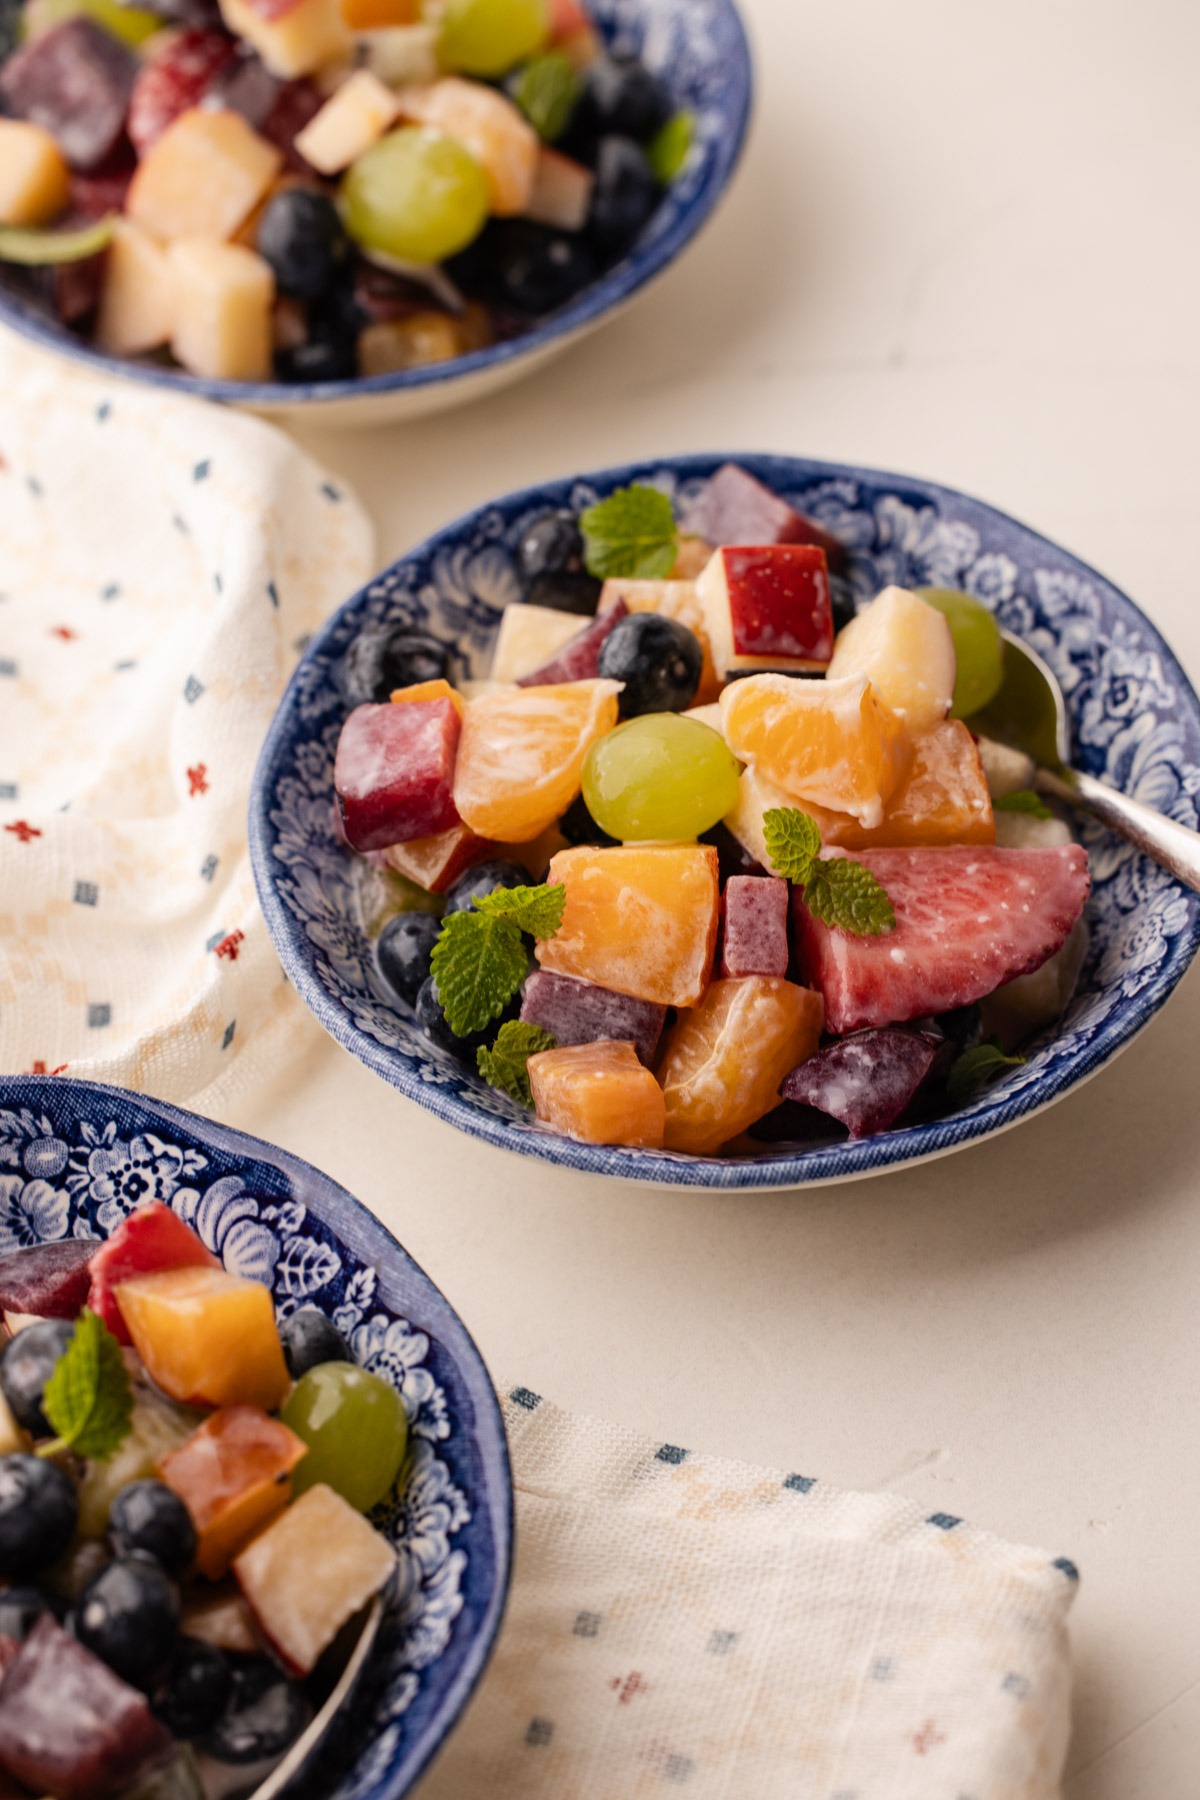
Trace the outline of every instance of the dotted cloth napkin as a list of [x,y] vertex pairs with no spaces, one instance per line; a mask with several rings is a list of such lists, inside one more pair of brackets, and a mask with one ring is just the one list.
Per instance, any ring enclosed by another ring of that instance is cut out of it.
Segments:
[[[304,637],[371,572],[372,534],[359,505],[275,429],[242,416],[86,375],[0,337],[0,1071],[62,1070],[219,1113],[225,1096],[243,1097],[319,1031],[284,982],[255,902],[245,839],[246,798],[260,742]],[[1068,1735],[1069,1670],[1065,1621],[1076,1583],[1071,1563],[1007,1544],[902,1498],[839,1492],[806,1475],[719,1462],[560,1411],[521,1388],[505,1401],[517,1492],[517,1552],[511,1600],[498,1649],[463,1722],[418,1790],[426,1800],[858,1800],[1053,1800]]]

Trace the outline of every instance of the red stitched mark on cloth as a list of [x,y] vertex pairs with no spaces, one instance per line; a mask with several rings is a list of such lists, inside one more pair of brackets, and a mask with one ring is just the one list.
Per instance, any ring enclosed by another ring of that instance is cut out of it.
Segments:
[[189,797],[206,794],[209,790],[206,765],[202,763],[190,768],[186,771],[189,784]]
[[3,830],[16,836],[21,843],[27,843],[33,839],[41,837],[44,833],[38,828],[34,827],[24,820],[18,820],[13,823],[6,825]]
[[49,634],[54,636],[65,642],[71,641],[77,638],[78,634],[71,628],[64,626],[49,627]]
[[227,958],[231,961],[236,961],[239,953],[239,947],[244,940],[246,934],[237,928],[214,947],[214,954],[219,958]]
[[947,1741],[946,1736],[938,1730],[933,1720],[927,1720],[920,1730],[913,1737],[913,1743],[917,1754],[924,1757],[931,1749]]
[[640,1673],[636,1671],[624,1678],[618,1677],[612,1679],[609,1684],[611,1690],[618,1691],[618,1704],[627,1704],[640,1693],[649,1692],[648,1685],[643,1679]]
[[54,1076],[65,1072],[69,1065],[64,1064],[48,1070],[44,1060],[37,1060],[33,1063],[30,1073],[34,1075],[48,1075]]

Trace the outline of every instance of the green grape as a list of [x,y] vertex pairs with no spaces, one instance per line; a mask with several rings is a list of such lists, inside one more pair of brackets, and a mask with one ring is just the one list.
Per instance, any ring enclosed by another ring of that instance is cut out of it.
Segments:
[[542,48],[549,35],[550,20],[546,0],[448,0],[444,10],[438,49],[440,60],[447,68],[468,75],[487,78],[500,77]]
[[91,18],[111,34],[131,47],[138,47],[164,28],[163,18],[137,7],[121,4],[119,0],[29,0],[23,16],[22,37],[28,40],[42,35],[58,25],[81,15]]
[[730,811],[737,797],[740,767],[720,735],[702,722],[666,712],[636,717],[619,726],[592,746],[583,771],[583,798],[594,820],[606,834],[626,842],[644,840],[689,841],[713,826]]
[[398,1474],[406,1452],[408,1431],[406,1411],[399,1395],[389,1383],[352,1363],[330,1362],[311,1368],[297,1383],[279,1413],[283,1423],[310,1447],[292,1477],[296,1495],[323,1482],[364,1513],[386,1496]]
[[947,618],[954,641],[957,669],[952,717],[964,720],[986,706],[999,690],[1003,677],[1002,641],[996,619],[981,602],[965,592],[950,589],[924,588],[917,590],[922,598]]
[[463,249],[477,236],[487,218],[489,201],[486,177],[478,162],[457,142],[423,126],[407,126],[387,134],[351,166],[341,187],[345,223],[351,236],[367,250],[381,251],[405,262],[437,263]]

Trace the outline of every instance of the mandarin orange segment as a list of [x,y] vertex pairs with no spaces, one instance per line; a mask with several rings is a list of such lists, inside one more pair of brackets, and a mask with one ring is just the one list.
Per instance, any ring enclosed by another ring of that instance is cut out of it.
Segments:
[[695,1155],[710,1155],[779,1105],[779,1088],[788,1073],[817,1050],[823,1026],[822,995],[779,978],[750,977],[714,981],[700,1007],[682,1015],[669,1035],[659,1069],[666,1110],[665,1148]]
[[905,773],[910,749],[903,723],[882,703],[868,678],[861,675],[817,681],[786,675],[766,673],[737,680],[724,690],[720,700],[724,734],[732,751],[799,804],[813,803],[833,811],[849,813],[870,828],[882,822],[885,805]]
[[718,857],[713,846],[694,845],[632,845],[612,848],[576,847],[559,852],[550,863],[547,881],[566,885],[563,922],[555,937],[538,942],[535,953],[542,967],[654,1003],[686,1007],[696,1005],[706,990],[711,976],[719,919]]
[[564,812],[579,793],[584,759],[592,744],[617,724],[619,682],[597,679],[497,693],[473,700],[466,706],[455,771],[454,800],[462,820],[480,836],[510,843],[526,842],[536,837]]
[[641,1063],[632,1042],[600,1042],[548,1050],[530,1057],[527,1064],[537,1118],[560,1132],[591,1143],[662,1149],[664,1139],[665,1105],[663,1092],[653,1074]]
[[978,749],[968,728],[960,721],[945,721],[931,730],[913,736],[911,767],[886,806],[881,825],[869,830],[848,814],[830,812],[813,805],[808,808],[820,828],[823,844],[853,850],[862,848],[995,843],[995,826],[992,804]]
[[600,610],[618,600],[623,600],[630,613],[656,612],[683,625],[697,637],[702,651],[701,677],[693,705],[702,705],[716,701],[723,684],[717,672],[705,623],[704,609],[693,580],[675,577],[661,581],[612,578],[605,582],[599,605]]
[[460,693],[443,677],[392,690],[390,701],[395,704],[441,699],[449,699],[462,717],[464,710],[464,701]]

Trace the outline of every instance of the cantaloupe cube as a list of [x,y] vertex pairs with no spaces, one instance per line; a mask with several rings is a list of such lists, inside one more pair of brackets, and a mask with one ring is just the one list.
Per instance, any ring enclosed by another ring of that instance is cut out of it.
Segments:
[[274,276],[265,260],[243,246],[196,239],[176,242],[170,249],[176,296],[171,348],[178,361],[192,373],[209,378],[248,381],[268,379],[272,365],[272,333],[271,310],[274,297]]
[[230,32],[250,43],[270,72],[285,81],[308,74],[348,56],[352,40],[341,10],[340,0],[301,0],[281,13],[269,8],[269,17],[250,0],[219,0],[222,16]]
[[290,1385],[269,1290],[263,1284],[229,1274],[221,1268],[189,1267],[136,1277],[113,1290],[135,1348],[152,1380],[167,1396],[186,1405],[218,1407],[244,1401],[270,1411],[280,1405]]
[[534,192],[540,149],[538,136],[516,107],[499,90],[456,77],[447,77],[424,87],[415,87],[400,93],[401,111],[405,117],[433,127],[463,145],[479,163],[487,179],[491,212],[503,217],[525,213]]
[[784,1076],[816,1051],[821,1037],[824,1010],[821,994],[782,979],[753,976],[715,981],[699,1008],[682,1015],[667,1037],[659,1071],[666,1106],[665,1148],[695,1155],[709,1155],[777,1107]]
[[461,718],[465,703],[463,697],[442,677],[393,690],[389,698],[393,704],[445,699],[449,700]]
[[128,218],[119,218],[114,224],[113,236],[108,250],[96,328],[97,341],[107,352],[123,355],[136,354],[157,348],[170,340],[174,326],[174,272],[168,250]]
[[225,1574],[234,1556],[258,1529],[288,1504],[292,1494],[291,1474],[307,1453],[308,1445],[287,1427],[256,1405],[240,1404],[222,1408],[205,1420],[187,1441],[160,1459],[159,1475],[185,1503],[197,1533],[196,1568],[213,1581]]
[[886,589],[840,631],[828,670],[828,679],[860,674],[869,677],[883,702],[914,731],[925,730],[945,719],[952,706],[956,674],[956,659],[952,634],[946,617],[910,590],[894,586]]
[[134,175],[126,197],[126,211],[135,223],[156,237],[167,240],[197,238],[223,241],[231,237],[270,188],[283,163],[282,152],[256,133],[240,114],[228,109],[210,111],[197,106],[180,115],[146,152]]
[[357,33],[415,26],[421,19],[421,0],[341,0],[341,11],[344,22],[352,32]]
[[0,226],[39,226],[51,221],[66,208],[69,196],[69,173],[66,161],[54,136],[40,125],[22,120],[0,117]]
[[642,1064],[632,1043],[605,1041],[543,1051],[529,1058],[528,1069],[537,1118],[558,1131],[590,1143],[662,1149],[665,1123],[665,1104],[662,1090],[651,1071]]
[[587,622],[578,615],[540,606],[515,603],[505,607],[494,643],[490,679],[497,682],[512,683],[551,660]]
[[339,174],[382,137],[400,111],[396,94],[368,69],[360,69],[351,75],[294,139],[294,148],[311,167],[326,175]]

